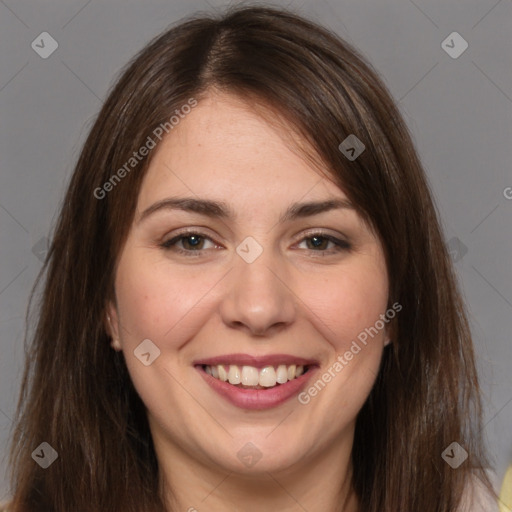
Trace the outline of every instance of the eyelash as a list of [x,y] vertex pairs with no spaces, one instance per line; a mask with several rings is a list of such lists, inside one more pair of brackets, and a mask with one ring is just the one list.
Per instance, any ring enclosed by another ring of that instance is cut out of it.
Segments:
[[[166,250],[173,250],[178,253],[188,257],[201,257],[206,249],[192,250],[188,250],[176,247],[176,243],[181,240],[195,236],[215,243],[211,238],[204,233],[197,231],[185,231],[166,241],[159,245]],[[309,239],[318,238],[324,239],[335,244],[335,248],[331,248],[330,250],[322,250],[306,249],[311,252],[316,253],[332,254],[335,254],[344,251],[349,251],[352,247],[347,241],[341,240],[331,235],[320,231],[318,232],[310,232],[299,241],[299,243]]]

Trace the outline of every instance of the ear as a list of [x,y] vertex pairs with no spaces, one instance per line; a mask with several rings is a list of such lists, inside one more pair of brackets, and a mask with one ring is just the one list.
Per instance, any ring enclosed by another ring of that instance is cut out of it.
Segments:
[[386,325],[384,333],[384,347],[389,346],[387,345],[391,344],[393,339],[396,339],[396,328],[395,319],[392,319],[388,325]]
[[111,347],[115,350],[119,351],[122,349],[120,341],[119,332],[119,317],[116,305],[112,300],[108,300],[106,305],[104,321],[105,329],[108,335],[111,339]]
[[396,317],[395,317],[390,320],[390,321],[388,325],[386,325],[385,330],[384,343],[384,347],[389,346],[387,345],[391,344],[393,339],[397,339],[397,326]]

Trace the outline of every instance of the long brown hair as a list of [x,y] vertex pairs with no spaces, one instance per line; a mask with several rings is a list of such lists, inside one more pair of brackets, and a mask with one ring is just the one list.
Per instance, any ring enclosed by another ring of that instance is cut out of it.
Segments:
[[[128,171],[125,163],[151,138],[155,141],[155,130],[171,116],[192,98],[199,102],[213,87],[264,106],[282,117],[313,151],[327,175],[339,185],[380,238],[385,251],[390,284],[389,305],[398,302],[404,308],[395,320],[392,343],[386,348],[374,388],[358,416],[353,450],[354,484],[363,512],[453,512],[472,473],[489,485],[483,468],[487,465],[481,435],[481,402],[469,327],[426,178],[409,133],[387,89],[373,69],[354,48],[329,31],[288,11],[256,6],[232,9],[220,16],[191,17],[154,39],[126,66],[99,113],[81,153],[67,191],[39,282],[45,277],[36,328],[29,342],[11,449],[13,512],[162,511],[158,470],[144,405],[132,385],[122,354],[111,349],[104,322],[106,300],[112,297],[116,263],[132,221],[140,186],[152,155],[151,151]],[[30,455],[41,442],[48,442],[60,457],[47,469],[40,468]],[[441,453],[456,440],[470,456],[456,471],[443,460]],[[355,160],[348,159],[338,146],[351,133],[363,142],[366,150]],[[111,179],[125,165],[121,180]]]

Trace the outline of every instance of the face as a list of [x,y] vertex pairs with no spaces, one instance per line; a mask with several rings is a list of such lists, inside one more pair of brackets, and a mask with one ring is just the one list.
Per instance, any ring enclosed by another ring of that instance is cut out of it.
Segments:
[[156,448],[211,467],[240,472],[274,471],[300,464],[312,464],[319,456],[351,448],[355,420],[374,383],[388,333],[388,280],[382,245],[350,204],[343,191],[312,168],[294,149],[286,131],[272,126],[234,96],[211,95],[200,102],[158,146],[141,187],[134,221],[119,259],[115,279],[116,301],[108,306],[113,347],[123,352],[133,383],[145,405]]

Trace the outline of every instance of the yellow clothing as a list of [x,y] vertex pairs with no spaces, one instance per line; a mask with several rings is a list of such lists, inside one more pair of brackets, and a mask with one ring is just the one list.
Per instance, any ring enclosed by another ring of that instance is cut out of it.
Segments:
[[507,470],[503,481],[501,490],[499,507],[500,505],[500,512],[512,512],[512,465],[510,465]]

